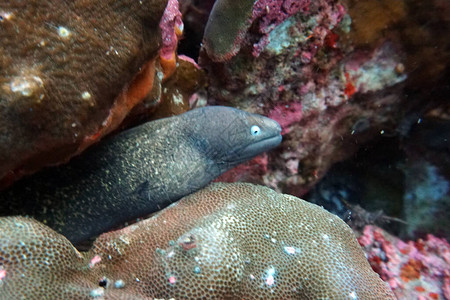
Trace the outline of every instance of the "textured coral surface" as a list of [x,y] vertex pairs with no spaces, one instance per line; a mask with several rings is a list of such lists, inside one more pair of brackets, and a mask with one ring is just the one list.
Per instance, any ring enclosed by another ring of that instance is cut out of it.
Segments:
[[84,255],[80,255],[65,238],[33,220],[20,217],[3,218],[1,222],[0,241],[0,299],[14,299],[24,297],[28,299],[86,299],[95,298],[116,299],[151,299],[155,298],[196,299],[376,299],[395,299],[389,288],[370,267],[350,228],[338,218],[319,207],[292,196],[279,194],[268,188],[249,184],[230,184],[216,183],[183,199],[152,217],[123,229],[100,236],[94,243],[92,250]]
[[[128,84],[146,61],[156,56],[161,43],[159,22],[167,3],[163,0],[125,1],[15,1],[0,3],[0,145],[0,180],[7,175],[12,178],[37,169],[47,164],[55,163],[68,158],[93,140],[117,127],[128,111],[140,98],[133,95],[115,100],[122,91],[128,92]],[[143,83],[151,86],[151,78]],[[150,72],[155,72],[150,65]]]

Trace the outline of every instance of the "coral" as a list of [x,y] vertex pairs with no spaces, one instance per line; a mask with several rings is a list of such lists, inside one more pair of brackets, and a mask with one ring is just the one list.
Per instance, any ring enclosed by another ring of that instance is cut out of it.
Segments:
[[403,242],[402,240],[390,235],[381,229],[373,226],[366,226],[362,234],[358,239],[373,269],[380,275],[382,279],[388,282],[398,299],[450,299],[450,291],[448,288],[450,281],[450,244],[444,239],[440,239],[432,235],[427,235],[426,239],[420,239],[416,241]]
[[[269,157],[268,172],[264,177],[264,183],[286,192],[300,196],[309,189],[323,176],[333,163],[348,157],[357,150],[358,145],[379,135],[384,128],[392,127],[402,100],[402,84],[407,78],[404,68],[402,52],[394,43],[384,42],[369,50],[351,48],[344,38],[349,29],[349,17],[341,2],[321,0],[312,2],[304,1],[291,2],[287,1],[256,1],[253,9],[251,22],[240,44],[240,50],[223,61],[216,59],[205,45],[199,61],[209,74],[209,103],[231,105],[270,116],[282,124],[284,140],[277,156],[273,154]],[[261,182],[261,177],[251,178],[251,182]],[[247,179],[252,176],[239,176]],[[208,22],[215,22],[213,17]]]
[[[450,41],[446,36],[450,29],[449,23],[450,7],[448,1],[436,0],[427,2],[417,1],[405,1],[408,5],[408,16],[399,24],[400,29],[398,34],[407,55],[405,63],[406,71],[410,73],[408,83],[408,87],[416,91],[421,90],[421,92],[428,96],[431,90],[439,88],[448,82],[450,62]],[[440,94],[448,94],[446,92]]]
[[244,40],[248,38],[247,31],[252,24],[257,24],[257,33],[260,37],[260,42],[253,44],[253,55],[258,56],[262,50],[269,42],[269,34],[275,27],[283,22],[289,17],[301,11],[307,11],[310,1],[308,0],[297,1],[287,0],[269,1],[265,0],[251,1],[246,0],[240,1],[221,0],[215,2],[208,21],[205,28],[204,39],[204,48],[208,55],[213,61],[220,62],[226,61],[230,59],[238,53]]
[[29,299],[45,295],[63,295],[65,299],[89,299],[94,298],[117,299],[190,298],[231,299],[309,299],[313,298],[356,299],[395,299],[389,288],[370,267],[350,228],[338,218],[319,207],[288,195],[279,194],[265,187],[248,184],[231,184],[217,183],[185,198],[150,218],[118,231],[105,234],[98,238],[89,252],[81,256],[66,239],[33,220],[20,217],[1,218],[0,245],[0,299],[25,297]]
[[169,0],[165,11],[162,17],[160,24],[161,29],[162,33],[162,42],[163,44],[160,53],[160,60],[164,75],[163,79],[167,79],[172,75],[175,70],[176,66],[176,51],[179,39],[182,35],[184,27],[181,17],[181,13],[179,10],[179,5],[177,0]]
[[[269,117],[277,121],[281,125],[282,129],[282,134],[289,133],[289,126],[300,122],[302,117],[302,108],[300,103],[293,102],[289,104],[277,104],[272,110],[269,114]],[[280,85],[279,89],[283,89],[284,87]]]
[[164,81],[163,67],[156,65],[157,76],[155,78],[151,93],[146,96],[138,105],[136,105],[122,124],[125,128],[133,124],[145,121],[178,115],[187,111],[196,106],[190,104],[189,101],[195,92],[204,88],[206,81],[205,73],[198,66],[193,60],[183,55],[175,56],[176,65],[175,69],[169,78]]
[[67,159],[119,125],[131,106],[135,105],[138,100],[133,97],[123,97],[133,88],[130,83],[143,65],[155,57],[161,44],[159,22],[167,3],[163,0],[145,0],[120,3],[116,1],[65,1],[28,1],[24,7],[23,1],[9,1],[0,3],[0,38],[2,45],[0,52],[0,133],[2,140],[0,147],[0,177],[5,185],[24,174],[32,172],[46,165],[58,163]]
[[177,58],[177,64],[175,72],[163,85],[161,98],[161,103],[156,110],[151,116],[153,118],[158,118],[181,114],[190,108],[189,101],[194,92],[204,87],[206,82],[206,78],[204,73],[193,60],[180,54]]

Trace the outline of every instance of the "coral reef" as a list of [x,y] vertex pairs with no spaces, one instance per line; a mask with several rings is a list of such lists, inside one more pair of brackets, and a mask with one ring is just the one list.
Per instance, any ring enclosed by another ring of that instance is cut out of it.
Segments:
[[[45,166],[63,163],[110,133],[154,119],[176,115],[196,107],[221,104],[268,116],[282,125],[283,142],[277,150],[259,156],[223,174],[216,181],[245,181],[273,187],[277,191],[305,197],[341,216],[357,234],[363,232],[360,241],[374,270],[387,280],[399,299],[450,299],[449,259],[449,238],[450,152],[449,70],[450,62],[450,2],[446,0],[315,0],[232,0],[54,1],[45,2],[12,0],[0,3],[0,190],[19,178]],[[326,250],[330,243],[315,247],[324,237],[289,231],[279,232],[277,220],[289,221],[297,206],[317,207],[298,202],[287,210],[273,210],[280,205],[263,197],[249,196],[237,201],[226,199],[232,192],[213,203],[192,198],[233,190],[257,189],[285,204],[290,197],[247,185],[218,185],[191,196],[146,221],[100,237],[89,253],[78,253],[64,238],[30,219],[12,218],[0,220],[7,232],[21,232],[17,237],[0,231],[0,250],[15,244],[17,248],[0,255],[0,299],[36,286],[36,298],[158,299],[162,297],[273,298],[331,297],[364,298],[362,294],[326,282],[322,259],[313,265],[303,265],[312,275],[304,279],[293,268],[297,258],[314,259],[319,250]],[[16,201],[14,205],[33,209],[35,197],[29,197],[26,206]],[[330,284],[317,297],[317,280]],[[310,224],[303,222],[303,230],[308,230],[324,220],[313,219]],[[30,257],[42,268],[27,268]],[[360,254],[354,254],[361,265],[366,265]],[[353,280],[353,273],[345,273],[346,282]],[[403,242],[393,235],[418,241]],[[337,234],[347,234],[347,226]],[[60,265],[64,256],[68,266]],[[199,126],[198,121],[184,126]],[[345,294],[332,294],[337,289]],[[189,176],[202,177],[193,172]]]
[[[163,0],[145,0],[119,3],[115,1],[48,1],[44,3],[40,1],[9,1],[0,3],[0,39],[2,43],[0,51],[0,116],[0,134],[2,141],[0,148],[0,177],[5,185],[25,173],[33,172],[43,166],[60,162],[81,151],[89,145],[118,126],[128,112],[150,88],[154,72],[152,59],[156,58],[161,42],[159,23],[167,3]],[[132,83],[134,77],[149,60],[147,65]]]
[[[221,25],[210,35],[206,29],[204,48],[200,57],[200,63],[208,72],[209,84],[208,91],[211,103],[226,103],[270,116],[283,125],[284,141],[281,152],[276,158],[272,155],[266,176],[253,178],[252,181],[267,184],[294,195],[302,195],[322,177],[332,164],[349,156],[357,150],[359,144],[378,135],[396,119],[401,99],[401,84],[407,77],[402,68],[402,53],[394,43],[384,42],[371,49],[354,49],[344,42],[340,42],[340,35],[345,36],[349,29],[349,18],[342,3],[329,1],[271,1],[255,1],[250,18],[240,24],[241,31],[236,36],[234,46],[225,51],[221,50],[216,53],[208,43],[212,39],[231,34]],[[215,19],[211,17],[208,23],[211,27]]]
[[395,237],[390,235],[381,229],[373,226],[367,226],[358,240],[366,254],[373,269],[380,275],[382,279],[388,282],[398,299],[450,299],[450,244],[444,239],[440,239],[428,234],[427,238],[414,241],[405,242]]
[[104,299],[202,298],[219,299],[230,298],[261,299],[308,299],[312,298],[355,299],[395,299],[390,289],[370,267],[350,228],[338,218],[319,207],[292,196],[279,194],[266,187],[238,183],[232,184],[216,183],[185,198],[150,218],[118,231],[105,234],[98,238],[89,252],[83,255],[77,252],[65,238],[34,220],[20,217],[1,218],[0,243],[0,299],[25,298]]

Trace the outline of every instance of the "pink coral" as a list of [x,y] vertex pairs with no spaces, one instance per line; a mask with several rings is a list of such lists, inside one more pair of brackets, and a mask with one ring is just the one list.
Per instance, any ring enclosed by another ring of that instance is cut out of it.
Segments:
[[170,59],[177,46],[178,41],[178,37],[183,30],[184,25],[183,25],[181,13],[179,10],[179,5],[177,0],[169,0],[166,8],[162,17],[160,24],[163,45],[160,54],[163,58]]
[[254,44],[254,48],[253,55],[258,56],[264,48],[269,42],[268,34],[275,28],[283,22],[289,17],[299,12],[307,12],[310,4],[310,0],[279,0],[275,1],[269,0],[260,0],[255,2],[252,14],[252,22],[256,21],[258,25],[258,30],[263,36],[258,43]]
[[[257,182],[252,178],[259,178],[268,172],[268,167],[267,169],[268,161],[268,156],[265,152],[264,154],[258,156],[253,159],[234,168],[223,174],[213,181],[216,182],[232,182],[239,181],[243,182],[248,181]],[[257,183],[262,183],[261,181]]]
[[298,122],[302,119],[302,106],[300,102],[292,102],[288,104],[280,104],[275,106],[268,116],[272,119],[276,120],[282,128],[282,134],[289,133],[290,128],[288,127],[291,125]]
[[389,283],[394,292],[399,299],[442,299],[440,298],[450,299],[450,292],[449,288],[450,276],[450,244],[444,239],[438,238],[432,235],[428,235],[425,240],[410,241],[406,242],[390,235],[381,229],[374,226],[366,226],[362,235],[357,239],[363,248],[373,269],[380,274],[381,278]]

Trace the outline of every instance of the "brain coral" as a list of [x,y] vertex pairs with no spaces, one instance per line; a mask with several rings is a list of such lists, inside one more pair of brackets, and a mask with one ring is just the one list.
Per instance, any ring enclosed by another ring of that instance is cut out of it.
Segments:
[[[140,100],[139,78],[152,78],[153,67],[144,67],[148,61],[156,57],[161,44],[161,36],[159,24],[168,0],[117,1],[113,0],[98,1],[86,0],[81,1],[53,0],[46,1],[28,0],[0,1],[0,181],[0,185],[6,186],[24,174],[31,173],[43,167],[64,161],[106,133],[116,128],[128,112]],[[130,85],[134,77],[136,85]],[[135,75],[142,69],[139,77]],[[123,91],[124,97],[119,97]]]
[[92,249],[84,255],[79,254],[63,237],[33,220],[20,217],[8,217],[0,220],[0,299],[16,299],[22,297],[29,299],[59,298],[90,299],[94,298],[109,299],[290,299],[395,299],[389,288],[370,267],[350,228],[337,217],[319,207],[292,196],[279,194],[266,187],[240,183],[232,184],[216,183],[185,198],[150,218],[121,230],[102,235],[96,240]]

